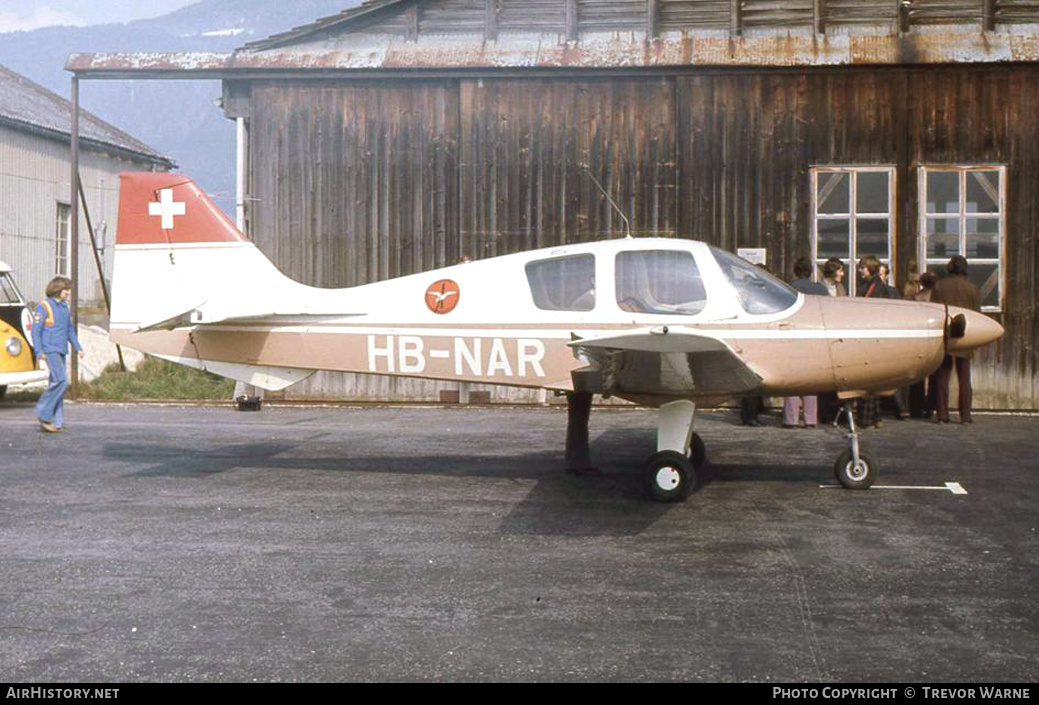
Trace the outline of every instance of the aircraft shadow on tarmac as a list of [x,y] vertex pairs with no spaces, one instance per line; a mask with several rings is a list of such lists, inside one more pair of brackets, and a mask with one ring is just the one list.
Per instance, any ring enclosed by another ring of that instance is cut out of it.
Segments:
[[[655,438],[652,429],[611,429],[600,434],[592,443],[592,453],[601,471],[601,475],[576,477],[564,472],[561,450],[552,449],[535,452],[496,455],[437,453],[435,447],[424,457],[371,453],[354,441],[338,455],[301,442],[277,441],[215,445],[205,448],[108,443],[103,450],[105,459],[132,463],[140,469],[126,475],[131,478],[205,478],[235,470],[254,471],[300,470],[331,473],[366,473],[534,480],[533,488],[503,521],[503,532],[519,534],[591,536],[627,536],[639,534],[678,506],[648,501],[643,489],[641,468],[645,457],[654,448]],[[777,482],[816,485],[827,478],[828,468],[817,464],[792,465],[712,464],[709,444],[708,465],[699,472],[698,487],[688,503],[702,502],[703,489],[715,483],[748,483]]]

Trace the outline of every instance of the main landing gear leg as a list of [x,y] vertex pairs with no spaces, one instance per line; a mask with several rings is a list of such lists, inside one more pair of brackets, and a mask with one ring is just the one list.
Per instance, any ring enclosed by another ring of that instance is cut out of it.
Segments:
[[695,404],[686,400],[680,400],[662,406],[659,411],[657,452],[648,459],[644,471],[644,483],[649,497],[662,502],[683,502],[696,485],[696,470],[701,467],[705,459],[705,449],[702,441],[693,431]]
[[879,470],[879,466],[873,455],[860,449],[859,433],[855,424],[853,403],[849,401],[845,405],[843,411],[847,417],[849,431],[848,436],[849,448],[840,454],[835,464],[835,472],[837,479],[846,489],[868,489],[876,480]]

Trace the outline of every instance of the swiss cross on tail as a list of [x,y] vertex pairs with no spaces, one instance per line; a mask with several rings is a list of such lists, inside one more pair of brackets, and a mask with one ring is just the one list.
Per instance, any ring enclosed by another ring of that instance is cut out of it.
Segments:
[[174,216],[183,216],[186,212],[186,204],[183,202],[174,202],[173,189],[162,189],[160,192],[160,200],[149,204],[149,215],[161,217],[161,228],[165,230],[171,230],[174,226]]

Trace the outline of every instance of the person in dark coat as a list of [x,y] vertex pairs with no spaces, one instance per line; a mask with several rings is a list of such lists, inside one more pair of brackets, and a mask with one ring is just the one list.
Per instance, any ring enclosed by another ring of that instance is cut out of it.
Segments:
[[[930,418],[935,408],[935,394],[937,386],[937,370],[926,381],[922,380],[912,385],[909,392],[909,407],[910,415],[915,418]],[[912,300],[923,302],[930,302],[936,280],[934,273],[930,271],[925,271],[919,275],[916,290],[911,296]]]
[[[972,424],[972,392],[970,366],[971,352],[963,352],[956,355],[946,355],[938,372],[936,399],[936,422],[945,423],[950,422],[948,402],[949,384],[952,371],[955,367],[959,388],[959,413],[961,423]],[[948,275],[936,282],[931,297],[932,302],[955,306],[980,312],[981,305],[979,289],[968,279],[968,262],[961,254],[951,258],[947,266]]]
[[[818,400],[816,396],[794,396],[784,398],[783,420],[782,424],[784,428],[794,428],[800,426],[801,414],[803,409],[804,425],[809,428],[815,427],[818,423]],[[829,296],[828,288],[823,284],[811,280],[813,268],[807,259],[802,257],[796,261],[793,267],[795,278],[791,283],[792,288],[807,295]]]
[[[880,276],[880,260],[874,256],[866,256],[861,258],[858,264],[859,280],[857,288],[857,296],[865,298],[899,298],[896,291],[882,280]],[[861,425],[877,428],[881,426],[879,403],[878,397],[870,395],[860,401],[859,406],[859,416]]]

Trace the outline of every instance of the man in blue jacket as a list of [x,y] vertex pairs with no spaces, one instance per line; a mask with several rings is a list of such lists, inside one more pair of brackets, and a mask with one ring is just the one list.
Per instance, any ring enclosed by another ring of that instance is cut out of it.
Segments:
[[66,369],[66,361],[69,345],[82,357],[84,353],[76,333],[68,303],[71,293],[72,281],[60,275],[51,281],[46,290],[46,299],[37,305],[32,329],[33,347],[38,357],[46,356],[49,372],[49,385],[36,404],[36,414],[43,430],[50,433],[61,432],[63,425],[63,397],[69,385]]

